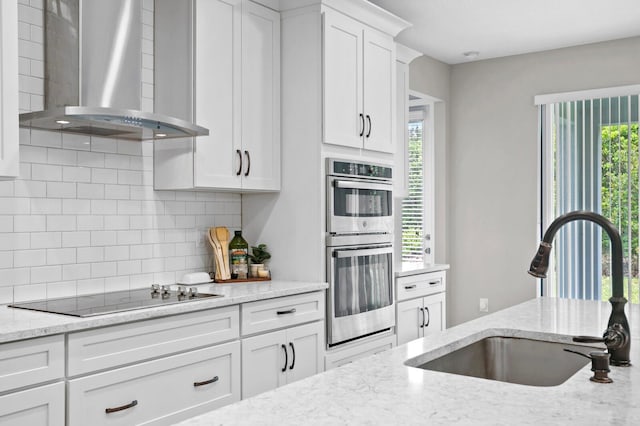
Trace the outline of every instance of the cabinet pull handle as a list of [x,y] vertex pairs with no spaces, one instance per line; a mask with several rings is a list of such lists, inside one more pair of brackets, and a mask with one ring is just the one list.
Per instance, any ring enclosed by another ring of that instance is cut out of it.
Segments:
[[139,404],[137,400],[134,400],[130,403],[122,406],[111,408],[107,408],[105,409],[105,413],[110,414],[108,413],[113,413],[125,410],[133,407]]
[[427,318],[426,321],[425,327],[428,327],[430,323],[430,312],[428,308],[429,307],[425,307],[426,317]]
[[248,151],[246,149],[244,152],[247,159],[247,169],[244,175],[246,177],[248,176],[250,172],[251,162],[250,156]]
[[282,348],[285,354],[285,362],[283,368],[280,370],[283,372],[285,372],[287,368],[288,362],[288,355],[286,346],[283,344],[281,344],[281,348]]
[[366,135],[366,138],[369,138],[371,133],[372,129],[371,119],[369,115],[366,115],[366,116],[368,123],[368,131]]
[[365,130],[365,121],[364,116],[361,112],[359,115],[361,120],[361,131],[359,135],[361,138],[364,134]]
[[439,280],[435,280],[437,281],[433,281],[429,282],[429,285],[437,285],[441,283],[441,281]]
[[240,176],[242,172],[243,165],[242,154],[241,150],[237,149],[236,152],[238,154],[239,162],[239,167],[236,173],[237,176]]
[[195,382],[194,381],[193,386],[196,387],[207,385],[218,381],[220,377],[216,376],[212,378],[212,379],[204,381],[199,382]]
[[294,346],[292,342],[289,343],[289,344],[291,348],[292,352],[292,362],[290,367],[289,368],[291,371],[294,367],[295,363],[295,350]]
[[419,327],[422,328],[424,328],[425,319],[425,315],[424,311],[422,307],[419,308],[419,309],[422,314],[422,322]]
[[279,315],[292,314],[296,312],[296,308],[292,308],[292,309],[281,311],[277,311],[277,315]]
[[415,283],[414,285],[406,285],[404,286],[405,290],[409,290],[417,288],[416,287]]

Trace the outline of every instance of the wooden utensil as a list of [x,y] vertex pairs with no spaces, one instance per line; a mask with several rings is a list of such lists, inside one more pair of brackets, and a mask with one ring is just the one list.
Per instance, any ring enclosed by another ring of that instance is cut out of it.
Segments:
[[229,240],[230,234],[229,230],[225,227],[216,227],[215,230],[216,236],[221,245],[223,258],[224,259],[226,275],[228,280],[230,277],[229,251]]
[[210,244],[211,244],[216,262],[215,278],[219,280],[222,279],[229,279],[225,278],[226,274],[224,266],[224,259],[222,253],[222,248],[219,241],[217,239],[214,228],[210,228],[207,233]]

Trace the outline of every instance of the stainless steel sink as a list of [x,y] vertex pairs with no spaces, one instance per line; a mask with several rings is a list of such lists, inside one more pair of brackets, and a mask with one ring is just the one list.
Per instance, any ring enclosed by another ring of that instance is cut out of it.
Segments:
[[603,350],[603,348],[569,344],[521,338],[496,336],[488,337],[417,366],[410,359],[404,364],[422,369],[532,386],[553,386],[560,385],[589,363],[588,359],[562,350],[566,348],[587,354],[593,350]]

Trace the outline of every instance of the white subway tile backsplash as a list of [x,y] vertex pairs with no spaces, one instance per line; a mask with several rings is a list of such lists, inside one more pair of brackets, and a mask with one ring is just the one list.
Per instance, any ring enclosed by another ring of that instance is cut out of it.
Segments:
[[76,224],[76,216],[70,215],[48,215],[47,218],[47,232],[56,231],[75,231],[77,227]]
[[36,249],[37,248],[54,248],[61,247],[62,243],[62,237],[60,232],[32,232],[30,235],[30,248]]
[[61,248],[59,249],[47,249],[47,264],[51,265],[55,265],[62,264],[60,265],[69,264],[75,264],[76,260],[76,248]]
[[47,182],[47,198],[76,198],[77,194],[76,189],[76,183],[60,182]]
[[42,266],[47,264],[46,259],[46,250],[15,250],[13,254],[14,254],[14,267],[18,268],[23,267]]
[[14,217],[13,227],[15,232],[39,232],[46,231],[46,215],[18,215]]
[[[136,142],[20,128],[20,178],[14,181],[0,181],[0,304],[16,301],[69,296],[146,287],[153,282],[172,284],[185,273],[210,269],[210,256],[201,240],[205,230],[218,224],[240,225],[240,194],[224,194],[153,190],[153,141]],[[43,109],[44,77],[43,21],[42,0],[19,0],[19,107],[21,112]],[[143,68],[142,83],[143,107],[153,111],[153,0],[144,0],[143,52],[140,58]]]
[[104,248],[105,261],[113,261],[126,260],[130,259],[130,251],[128,246],[108,246]]
[[90,246],[90,232],[86,231],[76,231],[72,232],[62,232],[62,247],[83,247]]
[[100,246],[113,245],[117,244],[117,234],[111,231],[91,231],[91,246]]
[[96,262],[100,262],[105,260],[105,247],[77,247],[77,262],[80,263]]
[[62,281],[62,265],[57,265],[55,266],[47,266],[31,267],[31,283],[45,283],[55,281]]
[[63,279],[67,281],[72,280],[79,280],[91,278],[91,263],[81,263],[79,264],[71,264],[63,265],[62,269]]
[[77,197],[84,199],[104,199],[104,184],[82,183],[77,183]]

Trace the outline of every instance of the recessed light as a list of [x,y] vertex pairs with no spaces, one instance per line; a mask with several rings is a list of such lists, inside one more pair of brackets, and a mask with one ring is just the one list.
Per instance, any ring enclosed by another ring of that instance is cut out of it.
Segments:
[[467,59],[472,60],[470,59],[475,59],[479,56],[479,52],[477,51],[467,51],[463,53],[463,56]]
[[157,133],[156,132],[155,137],[161,137],[159,138],[165,137],[168,135],[165,133]]
[[70,124],[70,121],[64,120],[56,120],[56,123],[59,124],[63,125]]

